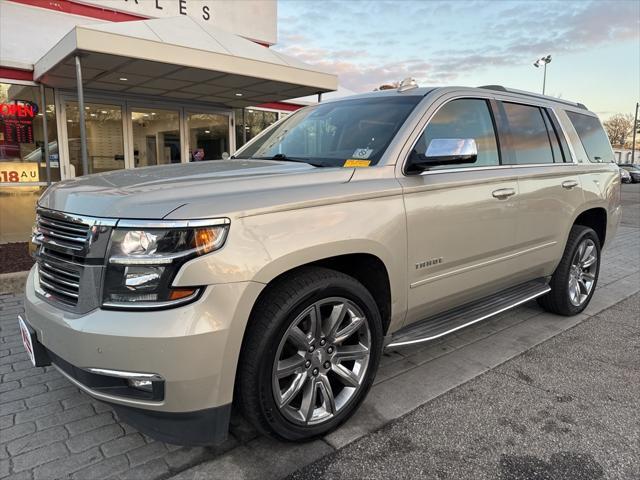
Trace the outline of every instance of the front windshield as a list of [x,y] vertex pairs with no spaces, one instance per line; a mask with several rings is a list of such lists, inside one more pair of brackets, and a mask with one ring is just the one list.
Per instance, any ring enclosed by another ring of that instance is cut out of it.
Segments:
[[240,151],[234,158],[247,159],[266,159],[300,161],[321,167],[342,166],[349,160],[363,161],[365,165],[375,165],[380,159],[399,128],[422,97],[413,95],[403,96],[381,96],[325,103],[298,111]]

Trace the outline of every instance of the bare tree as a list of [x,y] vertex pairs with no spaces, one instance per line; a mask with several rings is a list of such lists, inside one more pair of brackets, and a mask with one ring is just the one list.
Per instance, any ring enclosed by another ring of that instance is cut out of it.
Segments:
[[624,147],[625,144],[628,137],[632,132],[634,121],[633,115],[629,114],[623,114],[619,113],[611,117],[603,123],[611,144],[616,147]]

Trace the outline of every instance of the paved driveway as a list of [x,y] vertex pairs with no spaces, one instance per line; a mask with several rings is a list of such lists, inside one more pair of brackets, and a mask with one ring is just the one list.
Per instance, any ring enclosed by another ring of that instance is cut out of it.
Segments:
[[403,478],[442,479],[565,480],[640,479],[640,356],[640,293],[630,299],[624,301],[502,365],[439,397],[397,421],[292,475],[291,480],[329,478],[334,480],[358,478],[378,479]]
[[[414,410],[429,401],[495,367],[598,313],[640,290],[640,219],[636,219],[637,208],[627,215],[618,235],[605,253],[600,283],[589,309],[582,315],[568,319],[547,314],[532,303],[433,343],[386,352],[370,395],[353,419],[328,437],[304,444],[286,444],[258,436],[239,418],[234,419],[229,440],[218,448],[185,448],[154,441],[118,420],[109,406],[95,401],[71,385],[52,367],[32,368],[22,348],[16,323],[16,315],[23,310],[21,296],[0,295],[0,478],[48,479],[69,477],[80,479],[117,477],[128,478],[163,479],[175,474],[179,479],[232,478],[280,478],[342,448]],[[640,190],[625,189],[626,201],[637,205]]]

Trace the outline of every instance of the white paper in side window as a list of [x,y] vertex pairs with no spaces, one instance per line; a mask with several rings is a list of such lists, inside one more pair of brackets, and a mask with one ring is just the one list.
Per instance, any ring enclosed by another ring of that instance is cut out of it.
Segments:
[[373,151],[372,149],[368,148],[358,148],[360,149],[356,149],[352,155],[352,158],[359,159],[368,159],[372,153]]

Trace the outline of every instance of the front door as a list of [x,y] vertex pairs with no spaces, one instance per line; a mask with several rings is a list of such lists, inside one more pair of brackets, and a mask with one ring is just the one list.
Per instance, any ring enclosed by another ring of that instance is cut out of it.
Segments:
[[206,113],[186,112],[186,118],[189,152],[189,161],[218,160],[229,156],[231,151],[230,138],[230,115],[226,113]]
[[178,163],[182,162],[182,152],[180,138],[180,110],[175,110],[160,108],[148,108],[132,106],[130,109],[132,142],[134,166],[139,167]]
[[430,141],[437,138],[475,139],[478,149],[478,160],[473,164],[437,167],[418,175],[403,176],[399,179],[403,186],[407,216],[408,242],[408,280],[409,286],[407,323],[413,322],[460,304],[500,290],[512,282],[512,256],[514,252],[517,214],[516,207],[518,183],[508,168],[500,168],[500,155],[489,100],[464,98],[452,100],[442,106],[429,122],[414,148],[419,153],[424,153]]

